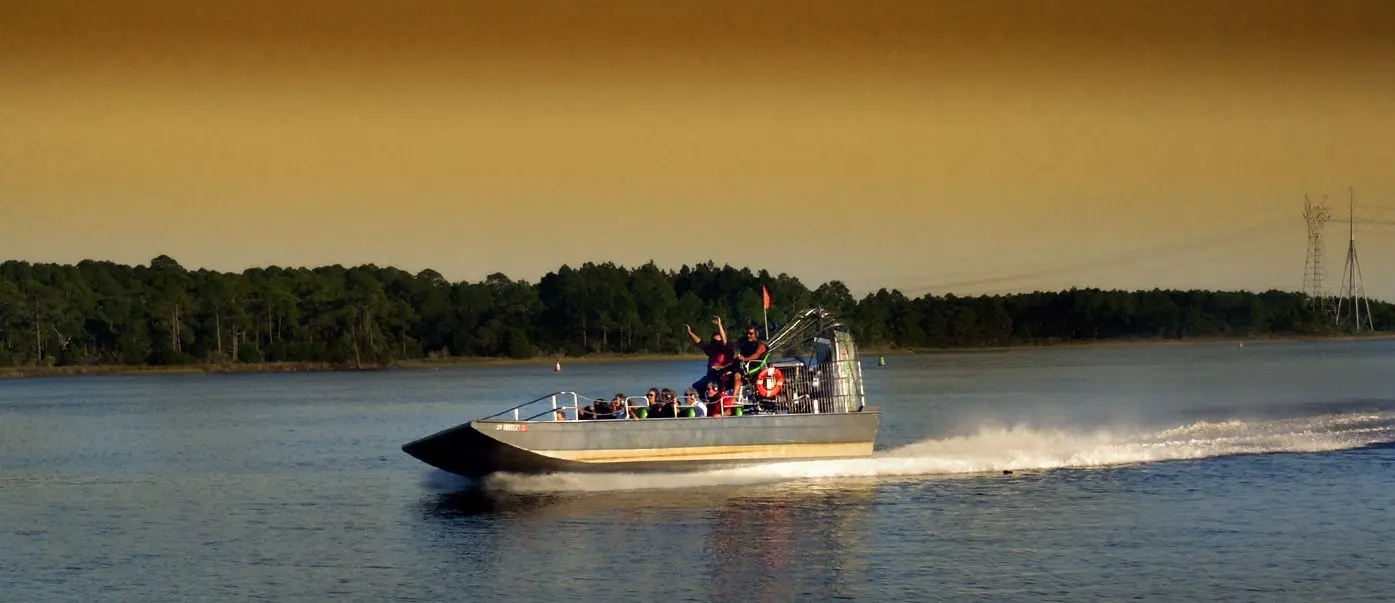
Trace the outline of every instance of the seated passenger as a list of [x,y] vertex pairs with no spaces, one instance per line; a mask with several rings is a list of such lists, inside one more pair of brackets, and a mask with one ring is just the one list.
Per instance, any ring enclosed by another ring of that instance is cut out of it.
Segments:
[[665,387],[661,392],[660,399],[663,405],[668,408],[671,408],[673,417],[680,416],[681,403],[678,399],[678,395],[676,391]]
[[706,407],[695,389],[691,387],[685,390],[683,404],[684,408],[692,411],[691,415],[684,414],[685,416],[706,417]]
[[647,416],[652,417],[656,415],[661,405],[660,397],[660,393],[657,388],[651,387],[646,394],[646,406]]
[[657,397],[658,401],[650,406],[649,416],[657,418],[677,418],[679,415],[677,397],[676,393],[672,389],[664,388]]
[[608,418],[612,411],[608,402],[602,399],[596,399],[593,403],[579,410],[578,417],[581,420],[592,420],[600,418]]
[[704,398],[707,403],[707,416],[718,417],[732,414],[732,410],[738,403],[735,398],[728,393],[719,390],[716,382],[709,382],[707,388],[705,398]]
[[609,418],[618,419],[631,419],[626,395],[618,392],[612,400],[610,405],[612,412]]

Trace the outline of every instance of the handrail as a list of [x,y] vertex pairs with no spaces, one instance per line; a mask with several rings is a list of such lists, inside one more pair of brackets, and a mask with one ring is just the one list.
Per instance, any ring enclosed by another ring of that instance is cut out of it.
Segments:
[[[481,420],[495,419],[512,412],[514,421],[525,420],[532,420],[545,414],[559,410],[575,409],[579,407],[578,399],[592,399],[576,392],[566,391],[560,391],[551,393],[482,418]],[[521,419],[519,410],[544,401],[551,401],[551,407],[526,419]],[[573,404],[569,406],[557,406],[557,396],[571,396]]]
[[[564,391],[551,393],[482,418],[478,420],[492,420],[512,414],[514,421],[533,421],[557,411],[571,411],[574,419],[581,408],[581,402],[596,399],[605,399],[582,395],[578,392]],[[625,400],[626,414],[632,416],[636,409],[649,406],[646,396],[628,396]],[[543,402],[550,402],[549,407],[526,417],[519,411]],[[558,405],[557,397],[570,397],[571,405]],[[690,404],[680,404],[680,407],[690,407]]]
[[[604,399],[583,395],[577,392],[565,391],[551,393],[482,418],[481,420],[487,420],[496,419],[512,413],[514,421],[533,421],[550,413],[554,414],[558,411],[572,411],[574,419],[581,409],[581,400]],[[633,409],[648,406],[646,396],[628,396],[625,401],[627,414],[634,413]],[[519,412],[528,407],[545,401],[550,403],[549,407],[525,417]],[[571,397],[571,405],[558,405],[557,397]]]

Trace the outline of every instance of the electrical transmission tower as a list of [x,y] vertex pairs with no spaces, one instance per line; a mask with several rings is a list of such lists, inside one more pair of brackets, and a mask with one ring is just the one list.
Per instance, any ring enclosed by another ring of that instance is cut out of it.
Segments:
[[1342,282],[1337,301],[1335,313],[1336,323],[1339,327],[1343,325],[1345,320],[1349,320],[1355,331],[1359,332],[1364,325],[1370,330],[1374,330],[1369,304],[1366,297],[1354,237],[1354,190],[1349,189],[1349,244]]
[[1332,311],[1329,305],[1324,283],[1325,269],[1323,262],[1324,247],[1323,234],[1326,222],[1331,218],[1331,213],[1325,202],[1314,204],[1306,195],[1303,216],[1307,224],[1307,254],[1306,258],[1303,291],[1307,295],[1309,303],[1314,304],[1324,313]]

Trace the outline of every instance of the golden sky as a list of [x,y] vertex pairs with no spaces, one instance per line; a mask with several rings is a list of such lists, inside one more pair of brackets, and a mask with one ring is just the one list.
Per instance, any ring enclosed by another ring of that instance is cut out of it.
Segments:
[[[237,270],[256,265],[380,264],[474,280],[497,270],[531,281],[566,262],[607,261],[675,267],[708,260],[793,273],[812,285],[836,277],[861,292],[881,286],[962,293],[1084,286],[1122,287],[1301,288],[1304,256],[1303,194],[1340,200],[1355,186],[1359,217],[1394,220],[1395,178],[1395,3],[1384,1],[1185,0],[923,1],[786,0],[781,2],[522,0],[50,1],[0,3],[0,258],[69,262],[92,258],[140,264],[163,252],[191,267]],[[1368,291],[1395,300],[1395,226],[1364,224],[1357,231]],[[1332,227],[1328,252],[1334,288],[1346,246],[1345,230]]]

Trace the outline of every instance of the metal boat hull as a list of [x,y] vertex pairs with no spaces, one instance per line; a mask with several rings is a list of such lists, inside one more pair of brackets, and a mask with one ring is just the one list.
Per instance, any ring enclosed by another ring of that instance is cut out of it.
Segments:
[[874,407],[851,413],[753,415],[739,417],[574,421],[536,421],[476,420],[403,445],[403,450],[421,461],[452,473],[476,479],[494,473],[688,471],[780,461],[868,457],[872,455],[880,414]]

